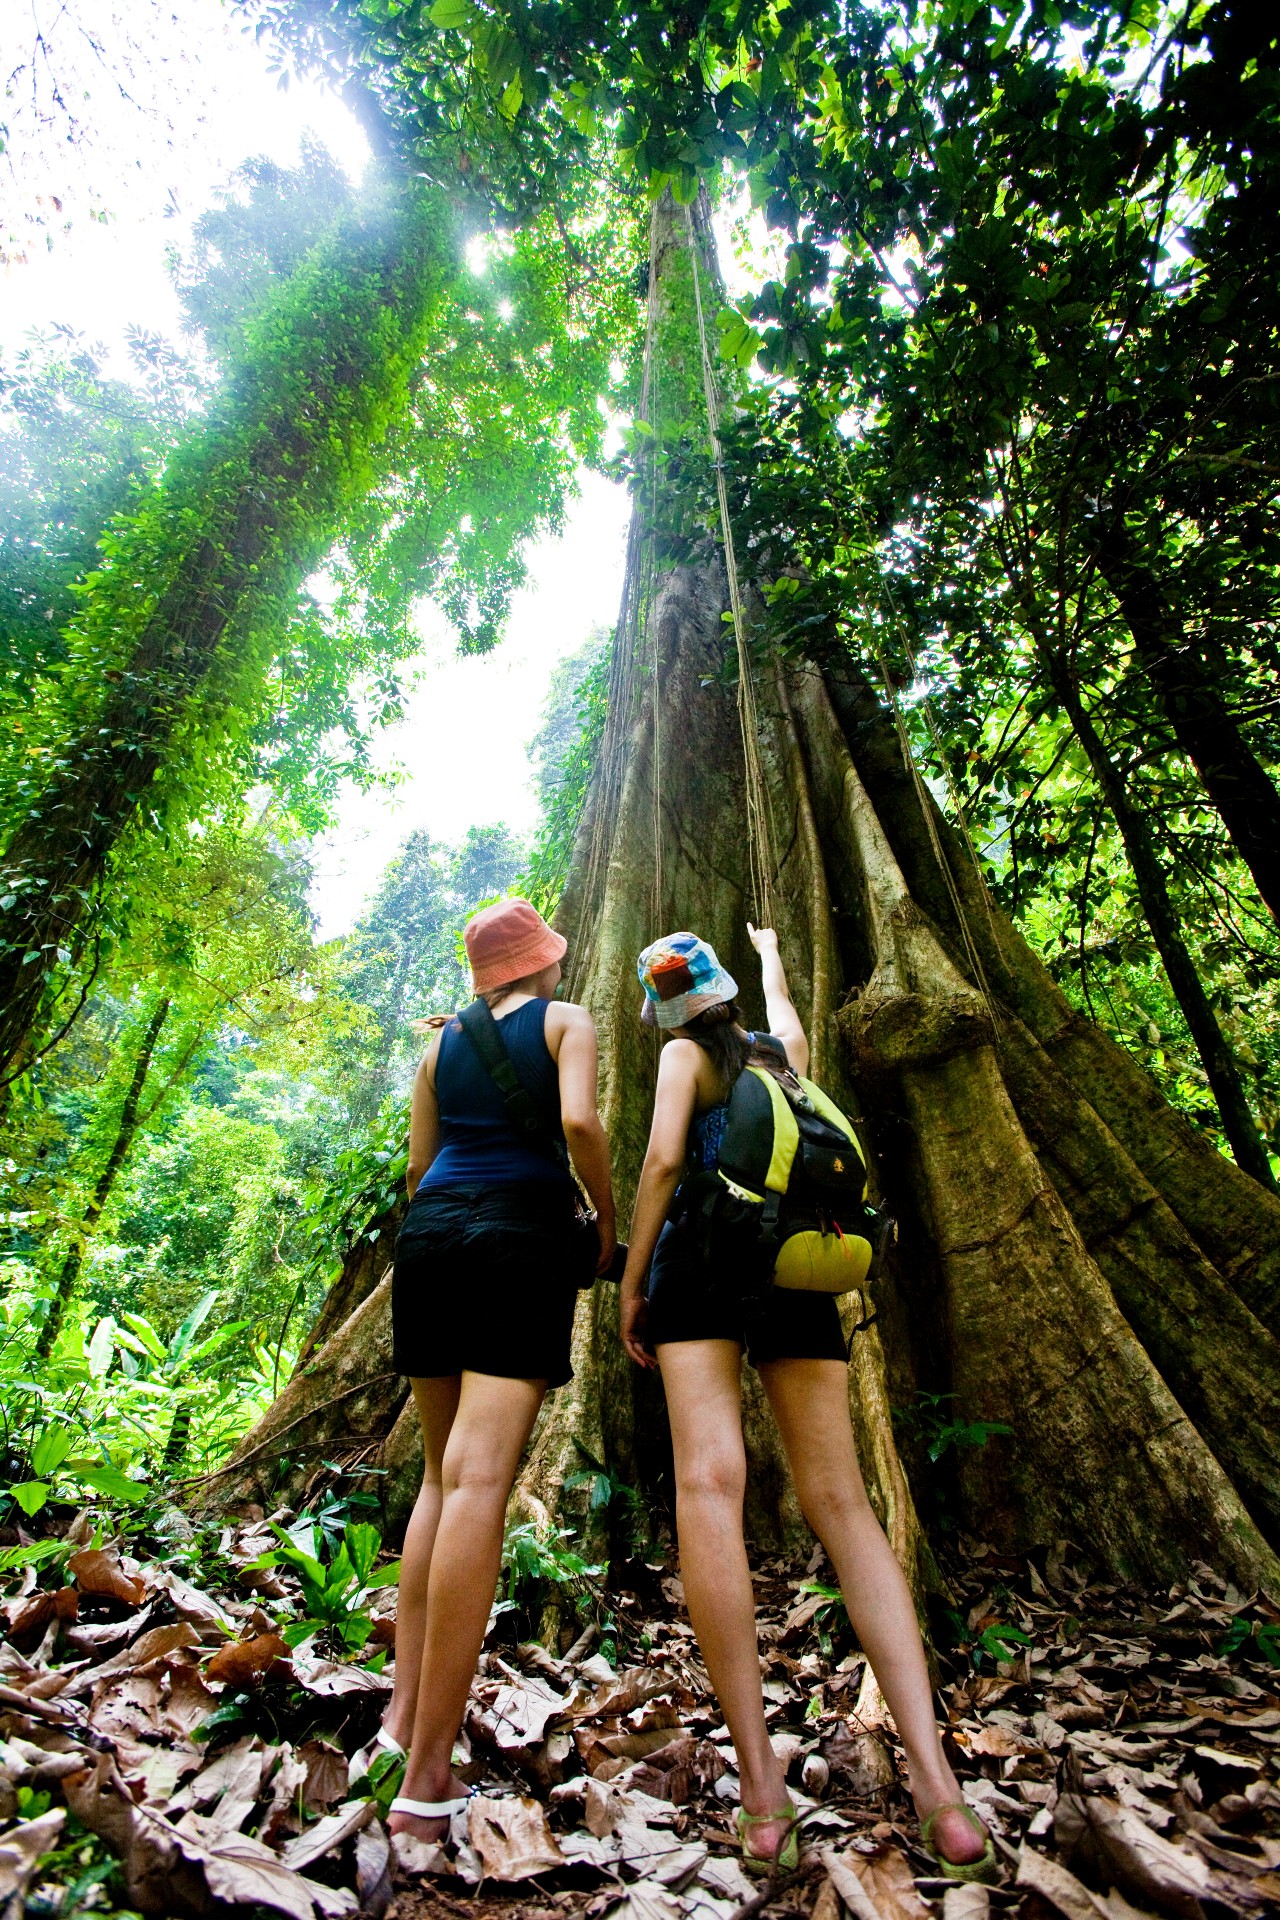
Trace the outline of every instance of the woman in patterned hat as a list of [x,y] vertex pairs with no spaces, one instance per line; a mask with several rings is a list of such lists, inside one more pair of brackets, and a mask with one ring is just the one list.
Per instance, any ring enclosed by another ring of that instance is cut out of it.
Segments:
[[765,1726],[752,1588],[742,1530],[746,1471],[740,1404],[742,1354],[756,1367],[776,1418],[803,1512],[836,1569],[851,1620],[886,1698],[905,1749],[924,1840],[951,1878],[989,1877],[995,1861],[988,1833],[966,1806],[940,1743],[920,1634],[906,1581],[865,1494],[849,1416],[846,1345],[833,1295],[771,1288],[749,1313],[744,1276],[706,1256],[678,1202],[684,1173],[716,1166],[732,1086],[748,1064],[804,1075],[808,1068],[809,1044],[789,993],[774,931],[747,927],[761,963],[769,1036],[750,1034],[739,1024],[735,982],[707,943],[684,931],[655,942],[639,958],[644,1020],[664,1033],[651,1134],[637,1194],[622,1290],[622,1338],[637,1365],[661,1368],[673,1441],[681,1570],[690,1616],[737,1754],[741,1784],[740,1826],[744,1864],[760,1873],[797,1864],[796,1812]]
[[417,1071],[412,1099],[408,1177],[411,1204],[396,1245],[393,1285],[394,1365],[409,1378],[422,1428],[425,1478],[406,1534],[398,1602],[395,1691],[377,1741],[391,1752],[409,1752],[402,1790],[391,1806],[391,1829],[435,1840],[464,1789],[451,1772],[451,1755],[483,1640],[499,1570],[506,1505],[521,1455],[547,1390],[571,1379],[570,1344],[576,1298],[574,1200],[566,1148],[596,1210],[600,1273],[612,1262],[616,1241],[608,1146],[597,1112],[597,1035],[587,1010],[555,999],[566,943],[524,899],[507,899],[474,915],[463,932],[477,997],[486,1002],[507,1057],[543,1125],[535,1137],[516,1131],[502,1092],[458,1015],[442,1023]]

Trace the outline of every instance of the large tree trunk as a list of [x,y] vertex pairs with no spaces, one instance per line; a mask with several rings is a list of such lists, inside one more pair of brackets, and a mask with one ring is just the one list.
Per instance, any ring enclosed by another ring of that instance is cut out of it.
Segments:
[[[871,1495],[919,1595],[930,1582],[930,1559],[894,1439],[889,1402],[910,1403],[917,1388],[954,1393],[964,1419],[1008,1424],[1010,1436],[966,1453],[960,1477],[964,1520],[1007,1552],[1025,1552],[1066,1535],[1112,1572],[1169,1580],[1208,1559],[1244,1588],[1280,1596],[1280,1568],[1263,1531],[1280,1532],[1280,1360],[1274,1335],[1280,1259],[1280,1203],[1195,1134],[1132,1059],[1072,1010],[1038,959],[988,899],[970,859],[907,763],[893,722],[851,661],[839,671],[762,664],[757,674],[758,746],[776,852],[775,917],[797,1005],[813,1037],[816,1074],[862,1120],[874,1180],[893,1203],[902,1230],[876,1286],[877,1321],[852,1339],[851,1406]],[[641,565],[644,531],[636,525],[625,612],[614,645],[608,723],[558,922],[572,944],[571,992],[594,1012],[601,1039],[601,1099],[624,1219],[644,1152],[659,1042],[640,1022],[635,956],[657,933],[687,926],[710,938],[744,988],[747,1021],[763,1019],[745,921],[753,915],[743,754],[735,692],[725,677],[727,583],[718,551],[668,572]],[[525,1511],[567,1517],[561,1491],[582,1444],[656,1504],[670,1491],[669,1447],[657,1378],[632,1368],[617,1341],[617,1295],[599,1283],[578,1306],[573,1381],[547,1399],[517,1490]],[[345,1322],[248,1442],[224,1484],[240,1494],[298,1437],[329,1446],[339,1370],[385,1366],[385,1281]],[[760,1387],[747,1369],[743,1405],[750,1461],[747,1524],[759,1544],[796,1543],[803,1529]],[[411,1411],[389,1394],[380,1415],[389,1519],[403,1518],[417,1468]],[[658,269],[680,235],[668,216],[654,243]]]

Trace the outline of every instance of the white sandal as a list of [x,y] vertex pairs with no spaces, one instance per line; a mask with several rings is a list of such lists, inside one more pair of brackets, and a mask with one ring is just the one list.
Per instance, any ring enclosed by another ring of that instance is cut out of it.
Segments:
[[391,1736],[387,1732],[380,1724],[373,1737],[374,1743],[395,1756],[404,1757],[407,1751]]
[[444,1801],[426,1802],[402,1796],[393,1799],[389,1808],[389,1813],[402,1813],[421,1819],[450,1818],[473,1794],[475,1789],[468,1786],[464,1794]]

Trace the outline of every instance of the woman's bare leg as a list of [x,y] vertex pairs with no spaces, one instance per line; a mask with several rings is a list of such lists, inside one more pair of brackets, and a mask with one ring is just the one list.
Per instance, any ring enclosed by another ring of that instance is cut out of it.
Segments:
[[[680,1568],[689,1613],[706,1667],[734,1744],[740,1772],[742,1807],[751,1814],[769,1814],[787,1806],[786,1778],[769,1742],[764,1716],[754,1600],[743,1536],[745,1460],[741,1423],[740,1382],[741,1348],[731,1340],[662,1343],[656,1350],[665,1390],[674,1450]],[[786,1836],[786,1820],[752,1830],[752,1850],[762,1855],[774,1852]]]
[[[457,1408],[443,1453],[441,1509],[430,1562],[421,1671],[409,1758],[401,1795],[430,1803],[458,1796],[451,1769],[451,1756],[488,1621],[500,1565],[505,1511],[515,1474],[545,1392],[546,1380],[518,1380],[464,1371]],[[441,1837],[444,1822],[393,1813],[391,1831],[406,1831],[426,1840]]]
[[441,1472],[445,1448],[458,1405],[461,1376],[418,1378],[410,1382],[422,1430],[424,1459],[424,1479],[406,1530],[397,1603],[394,1691],[383,1721],[384,1730],[407,1751],[410,1744],[421,1671],[430,1566],[442,1502]]
[[[889,1707],[906,1752],[912,1792],[922,1818],[943,1804],[962,1800],[960,1787],[942,1751],[920,1633],[906,1580],[868,1500],[857,1457],[848,1408],[847,1366],[834,1360],[780,1360],[761,1365],[760,1373],[781,1433],[802,1510],[835,1567],[850,1618]],[[942,1814],[934,1827],[933,1840],[945,1857],[959,1864],[980,1857],[985,1843],[965,1815]]]

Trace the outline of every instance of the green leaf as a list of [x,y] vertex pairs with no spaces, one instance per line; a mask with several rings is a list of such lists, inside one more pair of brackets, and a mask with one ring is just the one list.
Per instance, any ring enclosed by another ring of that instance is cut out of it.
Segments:
[[7,1491],[28,1517],[34,1516],[45,1504],[51,1489],[48,1483],[38,1480],[33,1480],[9,1486]]
[[429,12],[429,17],[433,24],[443,30],[465,31],[476,18],[476,12],[469,0],[436,0]]
[[110,1499],[119,1499],[131,1504],[136,1504],[150,1497],[150,1488],[148,1484],[130,1478],[111,1466],[90,1467],[76,1467],[76,1478],[86,1485]]
[[50,1426],[41,1432],[31,1450],[31,1466],[37,1478],[43,1479],[55,1471],[65,1459],[72,1446],[72,1437],[67,1428]]
[[115,1347],[116,1324],[113,1316],[108,1315],[100,1319],[89,1342],[87,1353],[90,1375],[95,1380],[102,1380],[108,1372]]

